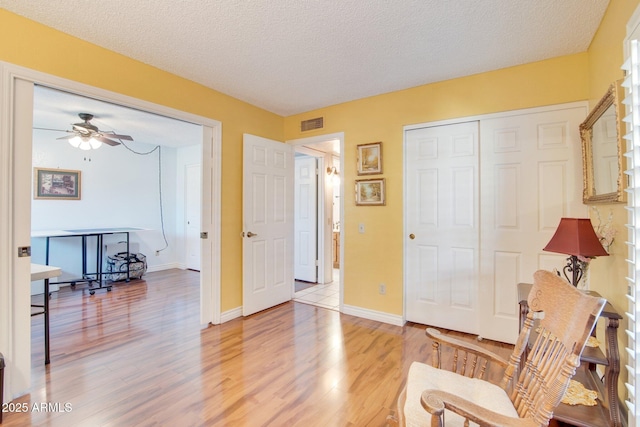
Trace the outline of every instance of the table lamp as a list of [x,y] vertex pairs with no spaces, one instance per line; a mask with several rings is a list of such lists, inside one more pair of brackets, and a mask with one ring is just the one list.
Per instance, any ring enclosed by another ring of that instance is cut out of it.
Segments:
[[[589,258],[594,258],[598,256],[607,256],[609,255],[602,245],[592,226],[590,219],[586,218],[562,218],[555,233],[549,242],[543,250],[557,253],[568,254],[567,264],[563,269],[564,277],[576,288],[583,275],[583,271],[580,263],[578,257]],[[568,272],[572,272],[572,279],[569,278]]]

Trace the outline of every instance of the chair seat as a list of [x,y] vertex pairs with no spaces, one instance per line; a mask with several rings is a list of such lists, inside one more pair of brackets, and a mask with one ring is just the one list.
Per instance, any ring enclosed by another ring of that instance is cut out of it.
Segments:
[[[470,378],[445,370],[436,368],[420,362],[413,362],[410,368],[407,380],[406,397],[404,412],[407,427],[429,426],[431,422],[431,416],[422,406],[420,401],[422,391],[429,389],[443,390],[459,396],[490,410],[508,416],[518,418],[517,413],[505,391],[496,385],[479,379]],[[462,427],[465,419],[447,410],[445,414],[445,427]]]

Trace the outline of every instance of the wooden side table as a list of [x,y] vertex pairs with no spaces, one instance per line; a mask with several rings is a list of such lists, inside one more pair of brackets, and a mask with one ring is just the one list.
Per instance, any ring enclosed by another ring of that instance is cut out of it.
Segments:
[[[585,347],[581,357],[581,365],[577,370],[573,379],[580,382],[588,389],[596,390],[598,394],[598,404],[592,407],[581,405],[568,405],[561,403],[554,413],[554,419],[573,425],[583,427],[621,427],[622,423],[618,393],[618,379],[620,371],[620,358],[617,337],[617,331],[621,317],[608,301],[599,317],[605,321],[605,355],[600,348]],[[518,296],[520,308],[519,326],[521,330],[529,308],[527,298],[533,284],[521,283],[518,286]],[[597,365],[604,365],[604,384],[596,370]],[[591,295],[601,297],[598,293],[591,291],[586,292]],[[525,348],[524,358],[527,351]]]

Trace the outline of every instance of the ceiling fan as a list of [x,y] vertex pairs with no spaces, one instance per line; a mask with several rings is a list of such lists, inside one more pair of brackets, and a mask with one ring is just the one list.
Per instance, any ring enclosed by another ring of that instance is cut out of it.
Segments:
[[87,113],[79,113],[78,115],[83,122],[72,124],[72,130],[63,130],[36,128],[37,129],[61,131],[70,133],[71,134],[56,139],[67,139],[72,146],[85,150],[93,149],[97,149],[104,143],[111,146],[116,146],[121,144],[113,139],[133,141],[132,137],[128,135],[121,135],[108,131],[103,131],[89,122],[95,117],[91,114]]

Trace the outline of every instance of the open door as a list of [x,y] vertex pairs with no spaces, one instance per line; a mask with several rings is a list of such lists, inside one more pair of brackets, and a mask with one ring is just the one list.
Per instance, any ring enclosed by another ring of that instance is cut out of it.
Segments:
[[293,292],[294,228],[294,166],[293,147],[283,143],[251,135],[245,133],[243,152],[243,315],[246,316],[290,300]]
[[295,201],[294,218],[294,279],[313,283],[317,282],[318,259],[317,250],[318,231],[317,222],[318,213],[317,184],[318,179],[317,172],[316,157],[295,157],[294,197]]
[[201,224],[201,168],[200,164],[186,165],[185,175],[186,175],[185,197],[186,201],[185,206],[185,216],[186,222],[185,226],[186,242],[186,268],[197,271],[201,271],[201,240],[200,236]]

